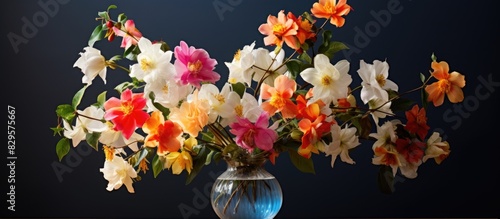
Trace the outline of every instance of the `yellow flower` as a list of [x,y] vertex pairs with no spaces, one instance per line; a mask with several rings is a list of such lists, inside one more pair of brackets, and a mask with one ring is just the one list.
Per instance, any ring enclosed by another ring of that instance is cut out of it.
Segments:
[[190,175],[193,165],[193,161],[191,156],[189,152],[185,151],[181,151],[183,152],[173,152],[169,153],[166,157],[166,162],[165,167],[168,169],[172,168],[172,173],[175,174],[179,175],[183,170],[186,170]]
[[207,100],[202,100],[198,99],[198,89],[192,94],[192,101],[183,102],[179,108],[172,108],[169,119],[174,122],[178,123],[184,131],[192,136],[198,136],[198,133],[208,124],[209,118],[208,116],[210,107]]

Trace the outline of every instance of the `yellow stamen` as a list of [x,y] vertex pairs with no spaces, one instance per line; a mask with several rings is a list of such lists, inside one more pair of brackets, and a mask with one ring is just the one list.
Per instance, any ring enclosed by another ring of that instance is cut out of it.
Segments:
[[323,86],[329,86],[333,81],[333,80],[329,75],[325,75],[321,78],[321,82]]
[[286,27],[281,24],[275,24],[277,25],[273,25],[273,31],[274,35],[279,36],[277,37],[283,36],[281,35],[285,32],[286,28]]
[[384,87],[386,83],[386,79],[382,74],[378,74],[376,77],[376,80],[380,86],[380,87]]
[[149,169],[147,162],[147,159],[142,159],[140,163],[139,164],[139,172],[142,171],[144,172],[142,173],[146,173],[147,169],[148,171]]
[[122,112],[123,110],[124,115],[128,115],[133,111],[134,107],[129,103],[122,103],[121,108]]
[[270,104],[273,106],[278,109],[282,109],[285,105],[286,104],[286,100],[283,98],[277,95],[274,95],[271,97]]
[[239,50],[235,53],[234,58],[236,61],[240,61],[241,57],[241,50]]
[[448,80],[444,79],[440,80],[439,79],[438,86],[439,84],[439,89],[444,92],[449,92],[450,88],[451,88],[450,83]]
[[155,63],[150,60],[146,58],[144,58],[140,60],[140,65],[141,69],[145,72],[148,73],[155,68]]
[[105,159],[109,161],[113,160],[114,156],[114,153],[115,149],[109,146],[105,146],[107,145],[103,146],[103,148],[105,155]]
[[236,113],[236,114],[238,117],[242,117],[243,115],[243,106],[240,104],[238,104],[234,109]]
[[225,103],[225,99],[224,96],[220,95],[222,94],[218,94],[213,96],[221,103]]
[[188,63],[188,70],[192,73],[200,73],[198,72],[202,69],[203,65],[202,62],[199,60],[197,60],[197,61],[193,63],[189,62]]
[[168,85],[164,85],[162,88],[162,90],[166,95],[167,93],[168,95],[169,89]]

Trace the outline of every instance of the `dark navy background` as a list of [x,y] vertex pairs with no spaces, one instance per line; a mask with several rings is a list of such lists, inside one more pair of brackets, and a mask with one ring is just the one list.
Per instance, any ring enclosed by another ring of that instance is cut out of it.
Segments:
[[[182,40],[193,46],[206,49],[219,63],[216,69],[224,78],[229,72],[223,63],[231,60],[236,50],[256,40],[257,47],[263,47],[262,35],[256,30],[270,14],[276,15],[279,10],[291,11],[298,15],[310,9],[314,1],[255,0],[117,1],[96,1],[60,0],[56,12],[47,15],[37,1],[10,1],[1,7],[1,41],[2,103],[16,108],[16,155],[15,212],[7,211],[8,203],[3,201],[1,217],[50,217],[177,218],[182,217],[179,207],[192,210],[192,217],[216,217],[203,193],[210,188],[213,177],[226,168],[224,163],[207,166],[191,185],[185,185],[185,175],[175,176],[167,171],[162,172],[156,180],[149,171],[142,181],[134,184],[136,194],[128,194],[125,188],[110,192],[105,190],[107,182],[99,171],[103,164],[104,156],[102,152],[90,152],[84,143],[71,151],[72,159],[65,159],[58,164],[54,146],[60,138],[52,136],[50,128],[57,124],[55,109],[59,104],[70,103],[73,94],[82,87],[80,70],[72,67],[97,23],[94,18],[112,3],[119,7],[111,13],[114,19],[122,11],[132,18],[141,32],[151,40],[164,40],[174,47]],[[412,89],[420,82],[418,74],[430,71],[430,56],[434,52],[440,60],[446,60],[452,69],[465,75],[467,84],[464,90],[466,101],[455,108],[447,102],[440,108],[429,107],[428,122],[432,130],[444,131],[451,146],[451,156],[438,166],[432,160],[420,166],[416,180],[397,178],[396,193],[391,195],[382,194],[375,185],[378,167],[371,164],[372,142],[365,142],[350,154],[357,165],[348,165],[338,162],[333,170],[330,166],[330,157],[313,156],[317,175],[304,174],[295,169],[285,153],[278,158],[276,166],[269,165],[268,169],[280,181],[284,194],[284,204],[277,218],[334,217],[499,217],[499,189],[498,86],[485,87],[480,80],[500,81],[497,64],[493,60],[498,57],[498,16],[492,1],[478,1],[462,3],[452,0],[434,1],[391,0],[349,2],[354,9],[347,17],[346,25],[341,29],[328,25],[335,39],[349,44],[353,52],[349,57],[354,84],[359,84],[358,68],[360,58],[370,62],[376,59],[387,60],[390,65],[390,78],[400,86],[400,91]],[[111,89],[128,76],[122,71],[108,70],[107,87],[98,78],[87,91],[81,107],[93,103],[95,96],[104,89],[109,90],[108,95],[117,95]],[[118,38],[114,43],[99,42],[94,45],[108,58],[121,52]],[[24,36],[22,29],[26,19],[33,22],[33,17],[38,18],[36,31]],[[17,54],[8,38],[9,33],[26,38],[25,44],[19,44]],[[392,8],[391,21],[378,22],[373,15],[382,13]],[[58,178],[53,165],[64,166],[68,171]],[[6,200],[9,191],[7,183],[1,183],[2,199]],[[218,15],[213,3],[226,6],[227,11]],[[6,182],[9,173],[5,165],[1,181]],[[335,61],[346,57],[339,53]],[[0,163],[8,162],[4,154]],[[420,98],[417,94],[408,97]]]

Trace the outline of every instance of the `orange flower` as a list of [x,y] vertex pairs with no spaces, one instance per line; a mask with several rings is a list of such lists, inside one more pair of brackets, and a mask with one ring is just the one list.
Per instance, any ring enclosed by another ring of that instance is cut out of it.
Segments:
[[337,0],[319,0],[319,2],[314,3],[311,11],[314,16],[318,18],[323,18],[330,19],[330,23],[338,27],[342,27],[346,20],[342,17],[348,14],[352,10],[351,6],[346,3],[347,0],[339,0],[337,3]]
[[427,134],[430,127],[426,124],[427,122],[426,112],[424,108],[423,108],[419,110],[419,109],[418,105],[416,105],[410,110],[405,112],[406,117],[408,121],[405,127],[405,129],[409,131],[418,135],[420,139],[421,140],[425,140],[424,139]]
[[153,147],[158,146],[157,155],[165,155],[171,152],[176,152],[180,149],[181,145],[179,138],[182,134],[182,128],[178,124],[168,120],[165,122],[162,113],[158,111],[154,111],[151,116],[146,122],[143,127],[144,132],[149,134],[148,135],[145,140],[145,145],[149,147]]
[[318,154],[318,148],[316,144],[321,142],[320,140],[322,136],[330,131],[330,127],[334,123],[326,121],[326,115],[322,114],[320,110],[320,105],[323,104],[321,101],[306,106],[305,101],[306,101],[302,96],[298,96],[297,101],[300,107],[299,113],[296,118],[302,118],[298,124],[300,131],[304,133],[301,139],[302,144],[299,148],[298,152],[302,157],[310,158],[312,152]]
[[263,100],[269,100],[261,104],[261,106],[264,111],[268,112],[270,116],[274,115],[277,112],[281,112],[284,119],[285,118],[294,118],[297,114],[297,106],[292,102],[291,98],[296,90],[297,85],[295,81],[291,79],[284,75],[280,75],[275,79],[274,84],[274,88],[264,83],[261,88],[261,96]]
[[289,12],[287,15],[288,18],[291,19],[297,24],[298,28],[296,37],[301,45],[304,44],[307,39],[311,39],[315,37],[316,33],[312,30],[313,26],[313,22],[310,21],[300,16],[297,18],[293,13]]
[[431,65],[433,70],[432,76],[438,80],[438,81],[431,84],[426,87],[425,90],[429,95],[428,97],[428,101],[432,101],[435,107],[442,105],[444,101],[444,95],[446,94],[450,102],[457,103],[463,101],[464,95],[462,89],[466,84],[465,80],[465,76],[457,72],[449,73],[449,66],[447,62],[443,61],[439,62],[433,61]]
[[207,125],[209,120],[208,113],[210,108],[209,104],[207,100],[198,100],[198,90],[194,90],[196,91],[192,95],[192,100],[190,101],[183,102],[180,107],[171,109],[171,112],[169,118],[172,121],[177,123],[181,126],[185,133],[187,133],[194,137],[198,136],[198,133]]
[[277,45],[278,47],[282,47],[284,41],[291,48],[296,50],[300,48],[300,44],[296,38],[298,26],[292,19],[288,19],[285,15],[283,9],[278,13],[278,17],[273,16],[269,15],[267,19],[267,23],[260,25],[259,30],[260,34],[268,35],[264,39],[265,45]]

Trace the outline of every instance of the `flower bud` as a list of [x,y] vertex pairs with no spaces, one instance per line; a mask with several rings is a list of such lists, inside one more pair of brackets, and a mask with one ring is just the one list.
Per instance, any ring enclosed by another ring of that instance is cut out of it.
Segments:
[[111,29],[112,27],[113,29],[114,23],[111,21],[107,21],[106,24],[107,27]]
[[299,130],[293,130],[290,135],[292,139],[299,141],[300,141],[303,135],[303,134],[304,133]]

